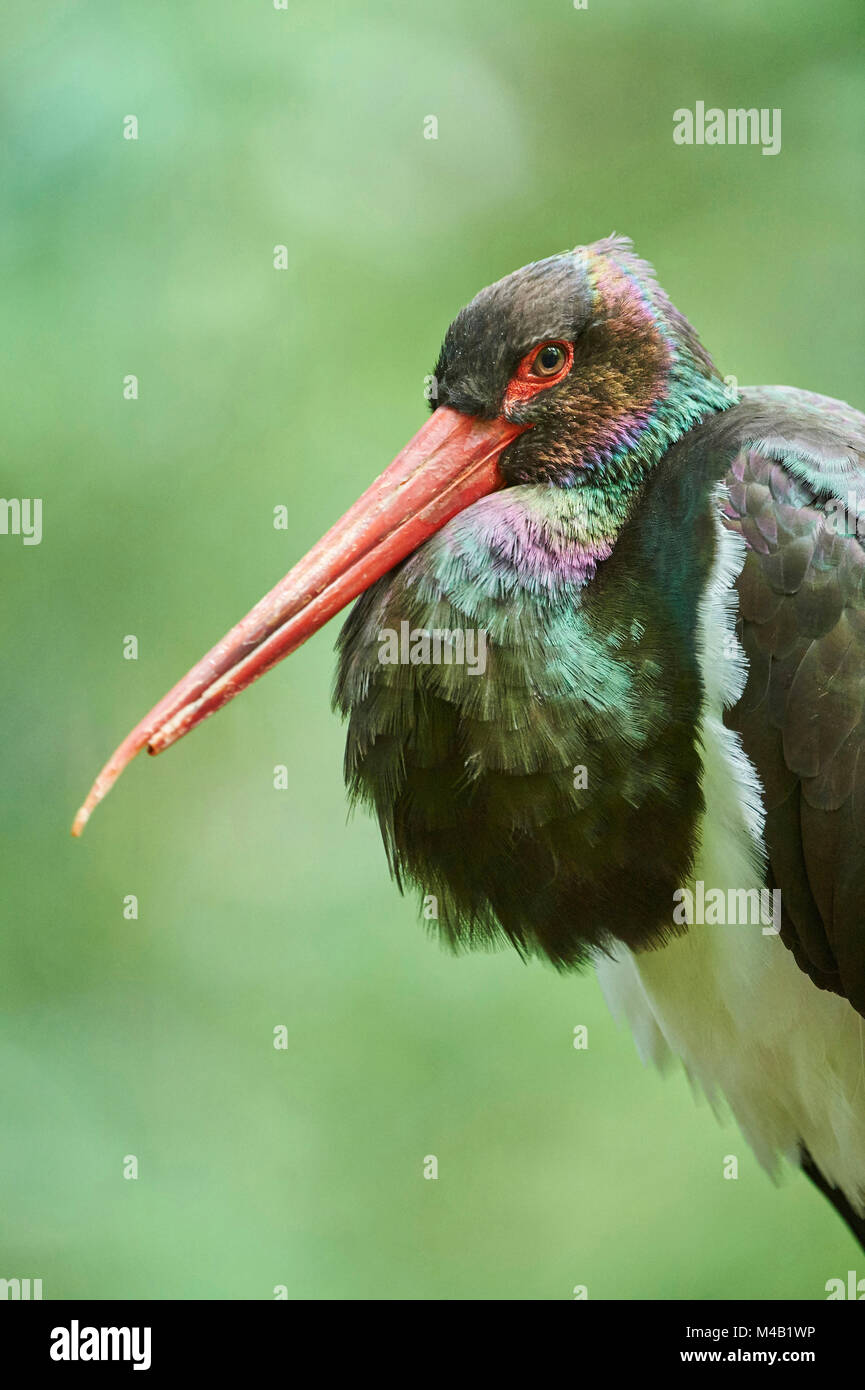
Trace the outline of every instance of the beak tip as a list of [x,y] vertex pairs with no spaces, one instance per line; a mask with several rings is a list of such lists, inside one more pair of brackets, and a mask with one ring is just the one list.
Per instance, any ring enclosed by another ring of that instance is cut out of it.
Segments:
[[90,811],[83,805],[77,813],[73,822],[70,833],[75,838],[80,838],[90,818]]

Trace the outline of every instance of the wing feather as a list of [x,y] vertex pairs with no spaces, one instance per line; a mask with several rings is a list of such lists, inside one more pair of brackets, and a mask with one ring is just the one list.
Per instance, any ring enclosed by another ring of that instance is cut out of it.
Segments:
[[856,507],[865,508],[865,417],[843,403],[782,387],[743,392],[742,437],[728,470],[725,524],[744,538],[748,551],[738,582],[740,636],[750,667],[742,698],[727,714],[727,723],[738,732],[764,788],[767,815],[765,831],[770,886],[782,890],[782,938],[801,967],[818,986],[843,995],[865,1016],[865,551],[856,533]]

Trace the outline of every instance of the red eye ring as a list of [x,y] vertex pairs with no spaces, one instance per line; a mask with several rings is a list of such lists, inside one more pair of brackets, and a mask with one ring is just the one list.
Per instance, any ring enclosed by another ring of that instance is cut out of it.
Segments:
[[[568,374],[573,364],[574,354],[573,343],[562,340],[548,340],[535,346],[523,357],[508,387],[504,402],[505,411],[515,403],[527,401],[538,392],[555,384]],[[550,359],[551,371],[538,370],[542,355],[549,354],[550,350],[558,350],[558,366]]]

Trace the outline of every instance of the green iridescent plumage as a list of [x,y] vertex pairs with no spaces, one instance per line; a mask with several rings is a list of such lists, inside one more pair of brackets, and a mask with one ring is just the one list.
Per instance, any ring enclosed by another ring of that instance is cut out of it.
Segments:
[[[619,240],[520,271],[486,292],[455,321],[438,364],[441,402],[491,411],[524,341],[480,372],[472,342],[515,302],[523,320],[532,315],[532,293],[541,298],[534,332],[542,339],[571,324],[577,355],[570,388],[513,412],[534,425],[506,454],[501,471],[511,486],[467,509],[360,600],[341,634],[336,703],[350,719],[346,772],[352,793],[376,807],[393,872],[439,900],[438,929],[452,944],[485,945],[507,937],[524,953],[540,951],[559,965],[572,965],[614,936],[636,942],[668,920],[672,889],[687,869],[700,804],[696,734],[700,697],[695,635],[697,601],[715,552],[707,505],[712,477],[685,478],[660,462],[695,422],[731,405],[719,377],[690,329]],[[413,629],[480,629],[488,635],[488,664],[481,678],[459,665],[381,664],[379,635],[405,622]],[[622,879],[639,843],[646,869],[639,881]],[[657,530],[637,523],[653,514]],[[669,533],[672,515],[685,530]],[[622,341],[640,348],[632,359]]]

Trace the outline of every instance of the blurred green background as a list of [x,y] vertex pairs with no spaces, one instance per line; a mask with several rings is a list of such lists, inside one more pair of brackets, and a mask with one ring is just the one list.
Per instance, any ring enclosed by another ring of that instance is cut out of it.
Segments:
[[[862,1258],[828,1205],[796,1174],[776,1189],[735,1130],[692,1099],[684,1076],[649,1073],[608,1015],[593,977],[565,978],[508,954],[453,959],[430,940],[389,881],[376,827],[361,815],[347,824],[341,773],[343,732],[328,708],[337,623],[166,758],[134,765],[79,843],[68,838],[68,821],[109,750],[165,689],[318,537],[426,417],[422,386],[450,317],[482,286],[526,262],[615,231],[630,235],[728,374],[825,392],[863,404],[863,210],[861,2],[594,0],[581,12],[568,0],[326,3],[275,10],[271,0],[71,0],[4,6],[2,41],[2,495],[44,499],[43,544],[2,536],[3,734],[0,1276],[42,1277],[45,1297],[270,1298],[278,1284],[293,1298],[566,1299],[583,1283],[592,1298],[814,1298]],[[672,112],[695,104],[783,108],[783,149],[674,147]],[[739,1155],[739,1181],[722,1180],[724,1155]],[[139,376],[139,400],[123,399],[123,377]],[[578,1023],[589,1025],[589,1051],[571,1046]],[[124,1155],[138,1156],[139,1180],[123,1180]],[[289,768],[289,790],[273,789],[274,765]],[[439,1157],[438,1181],[422,1177],[426,1154]],[[126,115],[138,116],[139,140],[121,137]],[[288,270],[273,269],[274,245],[288,246]],[[139,660],[122,659],[128,634],[139,637]],[[277,505],[289,507],[289,531],[272,527]],[[127,894],[139,897],[138,921],[122,916]],[[287,1027],[288,1049],[273,1049],[275,1026]],[[438,140],[422,137],[429,114],[438,117]]]

